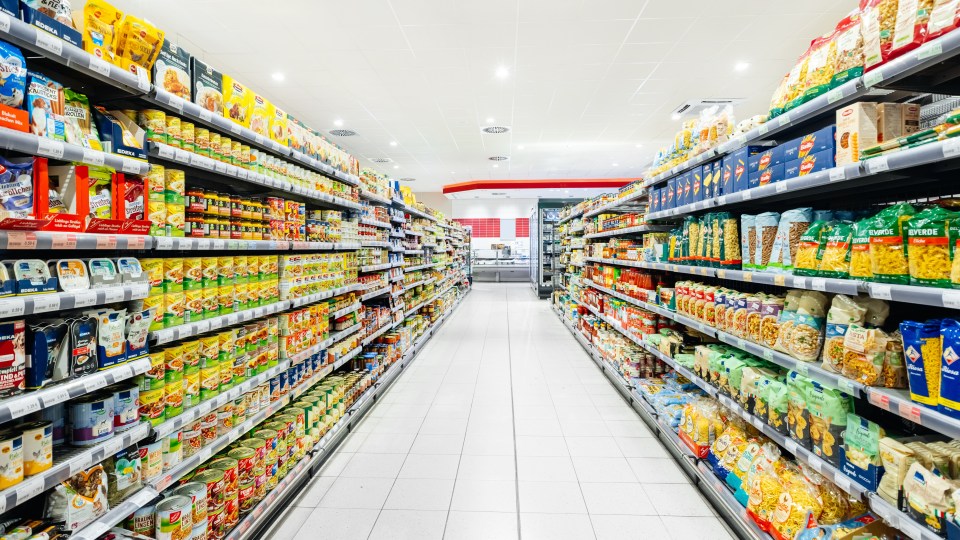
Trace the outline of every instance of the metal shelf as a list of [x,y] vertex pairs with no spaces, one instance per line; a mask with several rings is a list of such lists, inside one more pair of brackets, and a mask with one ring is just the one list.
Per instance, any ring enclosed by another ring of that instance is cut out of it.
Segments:
[[359,223],[385,229],[392,229],[392,225],[390,223],[376,220],[371,218],[360,218]]
[[348,314],[353,313],[361,309],[362,305],[360,302],[356,302],[356,303],[334,312],[330,314],[330,318],[337,318],[342,317]]
[[389,286],[369,292],[361,296],[361,301],[365,301],[387,294],[392,290]]
[[101,288],[72,292],[60,292],[0,298],[0,319],[19,317],[28,315],[103,305],[142,299],[147,297],[149,293],[149,283],[138,283],[127,285]]
[[616,209],[623,207],[639,199],[647,197],[648,193],[646,189],[640,189],[635,192],[625,197],[605,204],[595,209],[587,211],[583,215],[584,218],[590,218],[607,212],[616,211]]
[[353,284],[335,289],[313,294],[303,297],[297,297],[289,300],[291,304],[290,308],[294,308],[313,303],[352,292],[360,289],[360,284]]
[[359,194],[360,198],[375,203],[383,205],[390,205],[392,201],[388,198],[360,189]]
[[63,250],[141,250],[150,249],[155,245],[154,237],[142,235],[108,234],[41,231],[13,231],[1,230],[0,235],[0,250],[48,250],[52,249]]
[[285,310],[291,307],[290,302],[286,301],[280,301],[265,306],[248,309],[225,315],[155,331],[149,333],[149,337],[155,344],[159,345],[198,335],[225,327],[245,322]]
[[590,239],[610,237],[649,232],[663,232],[668,231],[672,228],[668,226],[646,225],[644,225],[594,233],[584,235],[584,239]]
[[83,163],[89,165],[107,166],[115,169],[119,172],[137,175],[146,175],[150,169],[150,165],[147,161],[85,148],[81,146],[0,127],[0,145],[3,149],[26,154],[44,157],[60,161]]

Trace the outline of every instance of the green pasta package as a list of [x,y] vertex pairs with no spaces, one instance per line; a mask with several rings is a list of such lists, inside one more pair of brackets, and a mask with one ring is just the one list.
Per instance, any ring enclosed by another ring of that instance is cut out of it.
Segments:
[[852,410],[852,399],[838,390],[826,388],[815,382],[811,382],[807,395],[810,425],[810,437],[814,453],[835,466],[839,465],[839,449],[843,439],[843,433],[847,426],[847,416]]
[[925,322],[903,321],[899,327],[903,342],[904,355],[907,361],[907,375],[911,398],[915,402],[919,403],[931,408],[937,408],[939,401],[940,373],[941,367],[942,345],[939,320]]
[[812,223],[800,238],[796,261],[793,270],[793,274],[804,276],[816,276],[820,265],[819,261],[825,247],[827,237],[831,229],[831,222],[823,220],[819,220]]
[[820,257],[818,274],[823,277],[844,279],[849,277],[850,261],[854,224],[849,221],[836,221],[825,237],[824,248]]
[[917,213],[911,204],[901,203],[888,207],[877,215],[869,231],[870,239],[870,257],[874,281],[887,283],[908,284],[910,279],[905,242],[906,232],[905,224]]
[[874,221],[877,216],[873,216],[859,221],[854,224],[851,239],[849,273],[849,278],[872,279],[873,275],[870,253],[870,230]]
[[960,215],[937,206],[933,206],[922,211],[909,220],[906,224],[910,283],[916,285],[943,287],[951,287],[951,257],[949,241],[949,227]]

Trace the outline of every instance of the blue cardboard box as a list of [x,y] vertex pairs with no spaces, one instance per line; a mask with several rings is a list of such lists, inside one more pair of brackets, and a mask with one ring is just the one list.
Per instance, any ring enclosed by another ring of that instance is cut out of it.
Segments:
[[744,190],[748,188],[749,169],[748,171],[750,157],[770,149],[769,147],[757,146],[745,146],[731,153],[723,159],[721,166],[723,170],[722,174],[723,180],[719,192],[715,195],[725,195]]
[[[82,47],[82,33],[68,26],[38,10],[31,7],[25,2],[20,1],[20,18],[24,21],[61,39],[78,47]],[[5,0],[3,3],[3,11],[8,11],[11,6]]]
[[663,187],[659,189],[660,203],[659,208],[661,211],[667,208],[667,187]]
[[[785,169],[784,163],[771,166],[759,173],[758,177],[757,184],[761,186],[778,182],[784,179]],[[754,187],[752,183],[750,187]]]
[[[708,200],[717,196],[722,174],[722,162],[719,160],[704,166],[703,183],[703,199]],[[709,169],[709,175],[707,172]]]
[[783,162],[788,163],[794,160],[800,159],[826,150],[835,151],[835,135],[836,127],[832,125],[815,132],[787,142],[781,145],[783,149]]
[[649,194],[649,212],[655,212],[659,211],[660,205],[660,200],[659,189],[651,188]]
[[704,185],[705,175],[710,172],[707,166],[703,166],[701,167],[696,167],[691,173],[691,194],[690,199],[686,202],[689,204],[702,201],[704,197]]
[[763,151],[753,155],[748,158],[748,171],[750,175],[758,174],[763,172],[769,167],[783,164],[783,146],[781,145]]
[[675,198],[676,190],[676,186],[678,182],[678,178],[670,178],[667,183],[667,190],[666,205],[663,209],[671,209],[675,208],[676,204]]
[[799,177],[818,172],[835,167],[835,151],[831,148],[812,154],[800,159],[793,160],[787,164],[784,173],[783,178],[787,179]]
[[693,177],[691,172],[682,173],[678,178],[678,193],[676,203],[677,208],[690,203],[692,195],[692,187]]

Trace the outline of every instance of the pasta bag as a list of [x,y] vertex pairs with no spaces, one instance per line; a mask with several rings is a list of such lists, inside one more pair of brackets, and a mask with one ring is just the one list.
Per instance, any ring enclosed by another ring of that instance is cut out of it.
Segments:
[[810,421],[807,406],[807,398],[811,383],[810,379],[796,372],[791,372],[787,378],[787,423],[790,438],[805,448],[811,450],[812,446],[809,429]]
[[908,388],[907,377],[902,340],[899,331],[895,331],[890,337],[887,346],[881,378],[882,382],[882,386],[889,388]]
[[803,97],[805,102],[826,92],[830,88],[830,84],[833,78],[837,55],[836,36],[836,30],[833,33],[816,38],[811,45]]
[[831,87],[836,87],[862,76],[864,65],[864,42],[861,29],[862,21],[859,8],[838,23],[836,30],[836,38],[837,56],[834,70],[835,74],[831,82]]
[[825,477],[808,466],[801,463],[800,467],[805,479],[817,490],[818,496],[822,504],[821,513],[816,517],[817,525],[831,525],[843,521],[850,513],[850,504],[846,493]]
[[918,462],[914,462],[909,468],[903,486],[903,495],[907,508],[907,513],[940,536],[945,536],[946,532],[943,527],[946,515],[954,510],[953,501],[951,495],[957,488],[957,483],[948,480],[933,472]]
[[939,320],[923,322],[903,321],[899,327],[903,343],[904,354],[907,362],[907,376],[912,400],[931,408],[937,408],[939,401],[940,371],[941,367],[942,345]]
[[817,274],[823,277],[845,279],[849,277],[850,257],[854,224],[849,221],[838,221],[833,223],[830,229],[826,234]]
[[762,530],[769,531],[773,512],[783,492],[778,472],[783,465],[779,448],[772,444],[766,443],[751,464],[745,480],[748,496],[747,513]]
[[949,417],[960,418],[960,363],[956,362],[960,359],[960,320],[946,319],[941,322],[940,329],[942,343],[940,392],[938,399],[938,410]]
[[807,362],[813,362],[819,358],[824,336],[824,327],[828,300],[824,294],[816,291],[806,291],[801,296],[798,306],[794,327],[791,333],[788,346],[790,354],[796,359]]
[[934,4],[934,0],[900,0],[898,8],[889,58],[892,59],[918,47],[926,41],[927,26]]
[[771,521],[773,536],[780,540],[791,540],[810,525],[815,525],[816,517],[822,512],[822,504],[819,499],[817,490],[806,480],[801,472],[794,465],[786,465],[780,479],[784,482],[783,488],[784,492],[779,499]]
[[793,268],[797,261],[799,248],[804,234],[810,226],[813,212],[811,208],[797,208],[783,213],[780,218],[772,252],[768,266],[768,270],[783,272],[790,272]]
[[847,426],[847,414],[852,412],[852,399],[838,390],[826,388],[815,382],[811,382],[807,396],[810,422],[810,437],[814,453],[835,466],[839,465],[840,446],[843,441],[843,433]]
[[929,41],[954,30],[960,26],[960,0],[934,0],[933,7],[927,25],[927,31],[926,40]]
[[870,329],[852,324],[844,337],[844,344],[843,375],[862,384],[869,386],[877,385],[881,377],[889,337],[879,329]]
[[[878,487],[877,493],[888,502],[895,505],[897,504],[899,493],[910,465],[916,461],[913,450],[904,444],[889,437],[882,437],[879,443],[879,453],[884,472]],[[852,416],[848,416],[849,423]]]
[[716,214],[716,221],[719,225],[719,243],[720,247],[719,264],[721,268],[740,268],[743,262],[742,256],[739,226],[736,218],[728,212],[721,212]]
[[788,388],[786,384],[779,380],[771,379],[766,386],[767,412],[767,423],[781,434],[788,435],[790,430],[787,421],[789,412],[788,401]]
[[[756,216],[750,215],[741,215],[740,235],[741,239],[742,267],[745,270],[753,269],[755,265],[752,257],[755,249],[755,224]],[[960,283],[960,278],[957,282]]]
[[763,299],[761,309],[761,316],[760,339],[758,343],[769,348],[774,348],[776,344],[780,329],[780,316],[784,308],[785,301],[783,297],[769,296]]
[[862,31],[864,43],[864,54],[865,70],[869,71],[889,60],[895,30],[896,18],[899,0],[861,0]]
[[776,212],[766,212],[756,216],[755,223],[755,235],[754,252],[751,257],[756,269],[765,270],[770,262],[779,225],[780,214]]
[[796,319],[797,311],[803,291],[797,290],[792,290],[787,293],[784,301],[784,305],[779,318],[779,329],[776,343],[774,348],[779,351],[789,354],[789,345],[791,336]]
[[817,276],[820,265],[820,258],[826,246],[826,239],[831,228],[831,222],[827,221],[815,221],[800,237],[796,263],[793,270],[794,274],[804,276]]
[[827,314],[826,327],[826,334],[821,359],[823,368],[838,373],[843,372],[844,338],[850,325],[863,325],[867,311],[866,307],[854,302],[850,297],[838,294],[833,298],[831,307]]
[[870,255],[870,231],[875,216],[854,223],[851,239],[850,255],[849,278],[854,279],[863,279],[872,280],[873,276],[872,265]]
[[960,215],[937,206],[932,206],[913,216],[906,224],[910,284],[915,285],[941,287],[951,287],[951,259],[948,228],[950,224],[958,219]]
[[901,203],[889,207],[879,213],[870,228],[870,256],[874,282],[907,284],[909,280],[909,269],[905,247],[906,235],[905,224],[917,213],[911,204]]

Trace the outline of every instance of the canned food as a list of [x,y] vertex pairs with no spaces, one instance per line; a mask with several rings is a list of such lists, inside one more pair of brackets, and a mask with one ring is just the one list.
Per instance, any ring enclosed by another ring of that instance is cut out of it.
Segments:
[[238,499],[240,515],[245,515],[251,511],[256,504],[255,481],[252,479],[245,483],[241,483],[238,490]]
[[163,471],[163,441],[156,441],[151,443],[140,443],[139,447],[139,451],[141,462],[141,478],[144,483],[148,482],[160,476]]
[[221,540],[224,536],[226,532],[226,526],[225,522],[226,514],[222,503],[214,512],[212,509],[208,516],[208,521],[207,540]]
[[239,499],[235,497],[234,498],[225,500],[224,509],[225,516],[224,521],[226,530],[229,530],[236,526],[239,521]]
[[253,471],[256,458],[256,450],[245,447],[238,447],[228,452],[228,457],[237,461],[238,467],[239,483],[245,483],[252,482],[254,477]]
[[188,458],[196,454],[201,450],[203,445],[202,432],[202,422],[198,419],[185,427],[183,431],[183,455],[184,459]]
[[156,519],[155,540],[182,540],[187,537],[192,529],[191,514],[192,501],[184,496],[175,495],[166,498],[156,505]]
[[158,425],[166,420],[166,393],[165,387],[157,390],[151,390],[140,393],[140,405],[139,410],[141,420],[150,422],[153,427]]
[[0,434],[0,489],[5,489],[13,486],[23,481],[24,477],[23,439],[21,433],[10,431]]
[[199,483],[204,485],[206,489],[206,497],[208,516],[213,514],[217,510],[223,507],[225,488],[225,475],[223,471],[216,469],[207,469],[196,474],[192,479],[193,482]]
[[70,425],[68,431],[70,442],[77,446],[90,446],[98,444],[112,437],[114,433],[114,399],[112,394],[97,393],[69,403],[69,413]]
[[215,419],[213,422],[208,422],[204,421],[201,426],[201,434],[204,446],[210,444],[218,438],[218,423]]
[[195,524],[189,536],[189,540],[208,540],[208,523],[205,519],[202,523]]
[[148,505],[139,508],[130,516],[124,522],[124,527],[134,533],[151,537],[155,534],[156,520],[156,505]]
[[224,475],[225,489],[226,496],[229,497],[231,493],[235,494],[238,488],[239,482],[238,460],[228,457],[222,457],[209,462],[208,468],[223,471]]
[[191,501],[191,521],[195,524],[206,524],[208,514],[207,487],[206,483],[195,480],[181,485],[172,491],[173,495],[188,497]]
[[162,439],[162,449],[163,471],[168,471],[182,462],[182,457],[183,453],[182,444],[183,439],[181,431],[177,431]]
[[140,419],[139,409],[140,397],[139,387],[134,384],[122,384],[112,388],[112,392],[114,404],[114,431],[121,432],[133,428],[139,423]]

